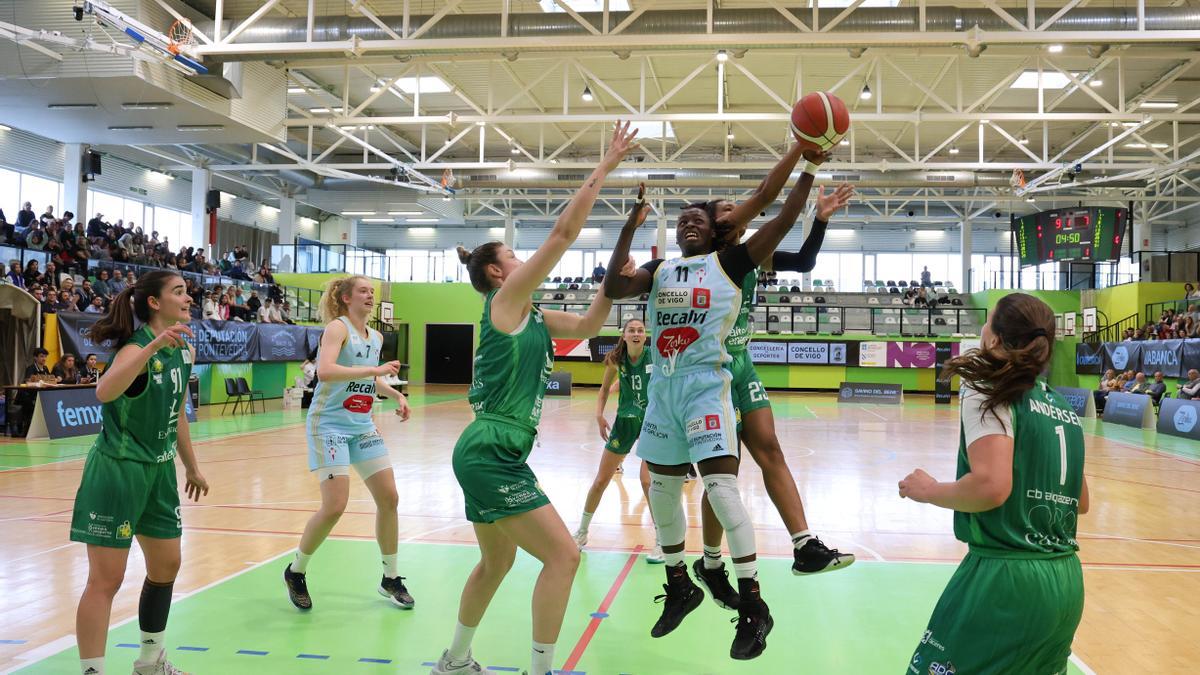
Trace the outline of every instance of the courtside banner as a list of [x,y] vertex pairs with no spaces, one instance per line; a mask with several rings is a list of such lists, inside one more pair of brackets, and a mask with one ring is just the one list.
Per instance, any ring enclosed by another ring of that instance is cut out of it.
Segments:
[[1158,419],[1157,430],[1161,433],[1179,436],[1196,440],[1200,440],[1200,402],[1192,400],[1185,400],[1174,398],[1163,398]]
[[1081,342],[1075,345],[1075,357],[1076,367],[1075,372],[1078,374],[1098,374],[1102,373],[1103,358],[1101,345],[1095,345]]
[[1123,392],[1110,392],[1107,396],[1102,417],[1103,421],[1116,423],[1137,428],[1151,428],[1154,424],[1154,414],[1151,396],[1141,394],[1134,394]]
[[572,373],[563,371],[553,371],[550,375],[547,381],[545,395],[550,396],[570,396],[572,388]]
[[747,349],[754,364],[788,364],[788,342],[778,341],[760,341],[756,340],[750,342]]
[[1111,368],[1119,372],[1130,370],[1139,371],[1142,342],[1122,342],[1120,343],[1105,343],[1103,351],[1104,361],[1103,365],[1104,369]]
[[258,361],[303,361],[308,353],[306,329],[302,326],[282,324],[255,324]]
[[1096,415],[1095,403],[1092,391],[1085,389],[1065,387],[1054,387],[1053,389],[1065,398],[1079,417],[1089,417],[1094,418]]
[[588,345],[592,362],[602,362],[607,355],[617,344],[621,338],[617,336],[599,336],[588,339]]
[[1141,343],[1141,371],[1147,375],[1152,375],[1157,371],[1161,371],[1165,377],[1181,377],[1184,373],[1181,367],[1183,352],[1183,340],[1179,339],[1158,341],[1147,341]]
[[196,363],[233,363],[254,361],[259,360],[257,333],[258,324],[232,321],[204,320],[190,323],[195,336],[193,342],[196,352]]
[[[792,341],[788,343],[787,362],[793,364],[824,365],[830,363],[830,344],[821,342]],[[843,350],[842,363],[844,363],[844,348]]]
[[81,362],[85,359],[87,354],[95,353],[99,361],[106,364],[110,362],[114,351],[109,343],[96,344],[92,342],[88,334],[92,325],[98,321],[103,315],[90,313],[68,312],[61,312],[56,315],[59,329],[59,334],[62,353],[69,353],[77,356],[77,361]]
[[858,383],[842,382],[839,388],[838,403],[847,403],[901,404],[903,400],[903,393],[902,386],[898,384],[882,383]]
[[886,367],[887,363],[887,342],[861,342],[859,345],[859,354],[858,365],[861,367]]

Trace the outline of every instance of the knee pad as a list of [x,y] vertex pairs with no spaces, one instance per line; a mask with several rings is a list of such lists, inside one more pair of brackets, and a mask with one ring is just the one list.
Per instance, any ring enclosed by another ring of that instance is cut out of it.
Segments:
[[754,554],[756,550],[754,530],[747,511],[740,498],[736,476],[729,474],[712,474],[702,477],[710,505],[726,533],[731,555],[735,558],[739,558]]
[[682,505],[682,493],[685,477],[664,475],[650,472],[649,503],[661,545],[672,546],[683,542],[686,535],[687,520]]

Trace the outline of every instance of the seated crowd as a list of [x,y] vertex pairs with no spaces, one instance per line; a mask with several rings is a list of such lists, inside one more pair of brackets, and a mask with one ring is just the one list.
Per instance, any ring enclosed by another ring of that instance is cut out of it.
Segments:
[[[1097,389],[1093,393],[1098,414],[1103,411],[1108,394],[1112,392],[1121,392],[1146,395],[1150,396],[1155,406],[1159,406],[1167,391],[1163,373],[1157,370],[1153,375],[1153,381],[1148,381],[1144,373],[1128,370],[1120,374],[1110,367],[1102,376]],[[1200,371],[1191,368],[1187,373],[1187,381],[1176,383],[1176,396],[1181,399],[1190,400],[1200,396]]]

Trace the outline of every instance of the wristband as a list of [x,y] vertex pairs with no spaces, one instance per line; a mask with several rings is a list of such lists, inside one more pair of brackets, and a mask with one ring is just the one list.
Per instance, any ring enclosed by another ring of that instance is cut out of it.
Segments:
[[815,177],[819,170],[820,165],[814,163],[810,161],[807,161],[802,173],[807,173],[812,175]]

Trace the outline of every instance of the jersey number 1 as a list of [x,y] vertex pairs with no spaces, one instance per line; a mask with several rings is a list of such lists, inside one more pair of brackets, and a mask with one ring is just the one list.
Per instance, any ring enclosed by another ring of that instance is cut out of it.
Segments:
[[1061,465],[1060,476],[1060,485],[1065,485],[1067,477],[1067,445],[1066,441],[1065,430],[1062,425],[1058,425],[1054,428],[1059,440]]

